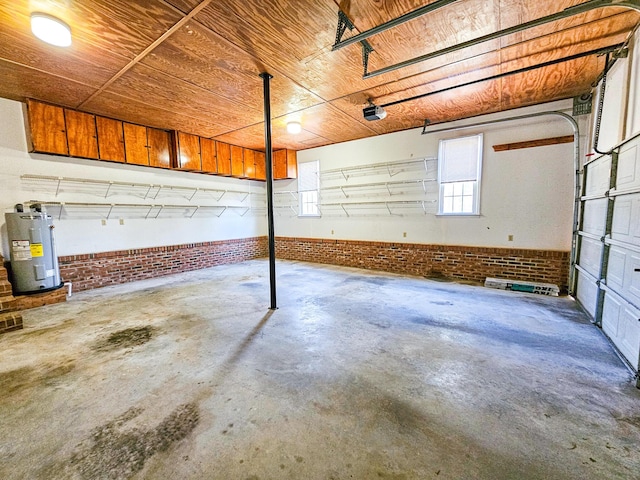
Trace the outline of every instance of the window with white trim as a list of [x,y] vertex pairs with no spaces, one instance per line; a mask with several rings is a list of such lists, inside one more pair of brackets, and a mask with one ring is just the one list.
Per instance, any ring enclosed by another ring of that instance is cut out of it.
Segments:
[[319,203],[319,160],[307,162],[298,163],[298,184],[299,216],[320,216]]
[[477,135],[452,139],[440,140],[439,145],[438,165],[439,199],[438,215],[479,215],[479,198],[482,163],[483,137],[481,133]]

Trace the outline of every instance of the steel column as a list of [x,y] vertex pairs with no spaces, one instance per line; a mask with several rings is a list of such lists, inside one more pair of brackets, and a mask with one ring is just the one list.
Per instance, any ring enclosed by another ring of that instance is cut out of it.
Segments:
[[263,80],[264,113],[265,135],[265,151],[266,173],[267,199],[268,233],[269,257],[270,285],[270,309],[273,310],[277,309],[276,291],[275,245],[274,220],[273,184],[272,151],[271,118],[270,91],[270,80],[274,77],[265,71],[259,75]]

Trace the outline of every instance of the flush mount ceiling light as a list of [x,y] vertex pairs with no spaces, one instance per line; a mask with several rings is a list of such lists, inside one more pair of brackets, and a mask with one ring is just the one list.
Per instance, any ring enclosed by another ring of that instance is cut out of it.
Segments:
[[302,131],[302,127],[300,122],[294,121],[292,121],[287,123],[287,132],[291,134],[298,134]]
[[62,47],[67,47],[71,45],[71,31],[69,26],[62,21],[50,15],[43,13],[31,13],[31,28],[34,35],[41,40],[52,45]]

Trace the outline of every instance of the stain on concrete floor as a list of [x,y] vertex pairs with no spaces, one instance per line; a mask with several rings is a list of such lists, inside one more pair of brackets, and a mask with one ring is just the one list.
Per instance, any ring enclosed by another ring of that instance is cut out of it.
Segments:
[[130,478],[144,467],[145,462],[155,454],[166,451],[172,444],[185,438],[194,430],[199,420],[199,409],[195,403],[187,403],[179,406],[157,426],[153,428],[127,427],[130,422],[143,412],[141,408],[132,408],[113,420],[92,430],[91,436],[68,461],[69,468],[76,471],[82,479],[92,480],[101,479],[110,479],[117,480]]
[[0,373],[0,391],[3,397],[6,395],[8,397],[21,393],[25,390],[36,387],[49,386],[55,385],[61,377],[67,374],[75,368],[75,361],[70,359],[62,359],[56,364],[49,363],[35,366],[26,366]]
[[96,342],[93,348],[98,351],[107,351],[126,348],[129,348],[142,345],[150,341],[156,329],[149,326],[145,326],[141,327],[129,328],[110,333],[107,337]]

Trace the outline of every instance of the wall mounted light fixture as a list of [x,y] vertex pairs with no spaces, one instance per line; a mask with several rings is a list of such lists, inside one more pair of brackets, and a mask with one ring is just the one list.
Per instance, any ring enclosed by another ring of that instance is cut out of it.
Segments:
[[287,123],[287,132],[291,134],[298,134],[302,131],[302,127],[300,122],[294,121],[292,121]]
[[71,29],[66,23],[50,15],[43,13],[36,12],[31,14],[31,30],[34,35],[41,40],[52,45],[62,47],[67,47],[71,45]]

